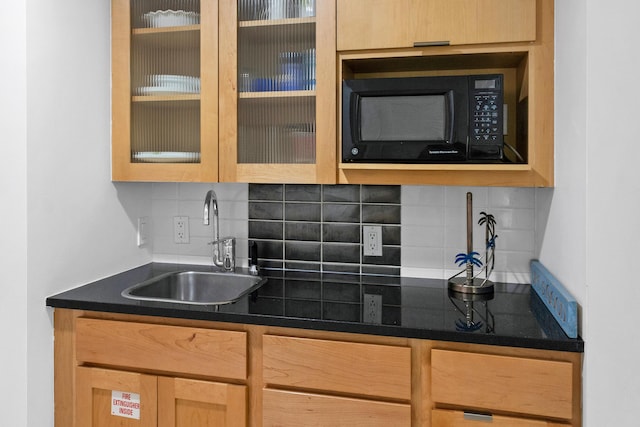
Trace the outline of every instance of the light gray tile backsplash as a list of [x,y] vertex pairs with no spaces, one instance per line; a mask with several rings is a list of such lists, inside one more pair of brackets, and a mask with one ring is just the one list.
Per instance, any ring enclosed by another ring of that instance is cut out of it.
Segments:
[[[360,235],[360,222],[384,222],[384,218],[399,212],[402,221],[397,234],[383,235],[383,243],[398,251],[392,255],[398,257],[402,274],[408,276],[446,278],[458,271],[454,261],[456,254],[466,249],[465,236],[466,219],[465,204],[467,190],[473,193],[475,225],[481,211],[493,214],[497,222],[496,264],[493,281],[529,282],[529,261],[538,256],[536,241],[536,189],[524,188],[420,186],[286,186],[264,187],[264,195],[254,197],[251,222],[249,212],[249,184],[154,183],[152,187],[152,216],[151,243],[155,261],[210,263],[212,226],[203,226],[203,201],[208,189],[216,190],[219,201],[221,235],[236,236],[238,264],[246,265],[250,228],[259,226],[260,220],[277,221],[264,231],[269,238],[278,237],[263,248],[274,253],[290,253],[304,261],[291,260],[293,266],[307,266],[309,259],[312,266],[321,263],[322,250],[327,250],[327,264],[339,261],[357,262],[358,248],[352,243],[356,235]],[[173,216],[189,216],[190,244],[173,244]],[[483,248],[484,228],[474,225],[474,249],[480,252]],[[401,205],[386,204],[394,191],[400,191]],[[361,197],[368,208],[354,211],[354,197]],[[294,236],[299,236],[288,247],[285,243]],[[389,208],[396,213],[381,213]],[[296,220],[284,222],[285,216]],[[375,260],[369,259],[363,261],[375,264]],[[252,191],[261,191],[259,185]],[[325,248],[317,242],[325,242]],[[354,215],[360,216],[356,222]]]

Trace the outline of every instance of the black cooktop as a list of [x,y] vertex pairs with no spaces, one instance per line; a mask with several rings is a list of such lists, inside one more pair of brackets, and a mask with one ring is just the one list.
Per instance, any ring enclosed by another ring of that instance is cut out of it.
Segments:
[[123,289],[152,277],[169,271],[190,270],[208,271],[210,267],[178,264],[152,263],[47,298],[46,304],[53,307],[252,324],[462,342],[578,352],[584,351],[584,341],[568,338],[534,291],[529,285],[496,283],[494,293],[488,296],[469,297],[449,291],[445,280],[282,271],[261,271],[268,280],[261,288],[232,304],[216,306],[197,306],[181,304],[137,301],[124,298],[120,294]]

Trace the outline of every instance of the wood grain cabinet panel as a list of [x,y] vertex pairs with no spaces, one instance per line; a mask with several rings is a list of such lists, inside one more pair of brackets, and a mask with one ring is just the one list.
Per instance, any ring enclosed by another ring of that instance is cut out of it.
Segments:
[[409,26],[410,20],[410,0],[337,0],[337,50],[377,49],[405,47],[413,43],[413,36],[410,32]]
[[572,416],[573,392],[573,369],[571,363],[565,362],[493,355],[433,349],[431,353],[431,375],[432,397],[434,402],[454,405],[465,408],[517,413],[570,420]]
[[264,335],[263,340],[263,377],[266,385],[282,386],[308,390],[318,390],[409,401],[411,397],[411,348],[402,347],[289,337],[270,335]]
[[81,362],[146,370],[243,380],[247,378],[247,340],[245,332],[225,331],[210,329],[83,318],[76,320],[76,358]]
[[466,414],[461,411],[445,410],[437,409],[432,411],[432,425],[436,427],[478,427],[486,424],[492,427],[559,427],[568,426],[568,424],[560,424],[548,421],[500,416],[476,416],[473,414]]
[[285,427],[314,426],[333,427],[411,427],[411,406],[407,404],[390,403],[331,396],[265,389],[263,393],[264,404],[263,419],[263,427],[270,427],[274,426]]
[[[216,182],[218,178],[218,23],[218,1],[201,1],[190,3],[199,12],[199,23],[191,25],[152,27],[142,21],[141,17],[156,10],[159,3],[127,0],[111,0],[112,114],[112,181],[141,181]],[[199,89],[150,84],[151,77],[156,76],[158,80],[167,75],[178,78],[199,77]]]
[[[197,380],[157,376],[92,367],[76,367],[76,427],[230,427],[246,427],[246,386],[227,384]],[[139,408],[132,409],[126,405],[115,405],[115,413],[112,395],[113,391],[137,395],[132,400],[132,404],[139,404]],[[117,412],[121,409],[125,415]]]
[[445,44],[456,45],[532,41],[536,39],[536,0],[337,0],[337,45],[339,51],[354,50],[398,48],[405,48],[423,44]]
[[[75,426],[80,427],[157,427],[157,380],[155,376],[96,368],[76,367],[75,410]],[[139,395],[140,411],[137,418],[127,418],[112,414],[112,391],[117,391],[129,393],[135,393]]]
[[532,41],[536,39],[536,0],[413,0],[414,6],[412,13],[415,42],[436,42],[445,41],[452,45],[492,43]]
[[[183,319],[157,318],[114,313],[102,314],[56,308],[55,317],[55,427],[254,426],[336,426],[355,427],[398,426],[469,427],[488,424],[467,414],[491,414],[491,425],[502,427],[556,427],[581,425],[581,354],[575,353],[436,341],[372,336],[244,324],[242,332],[224,330],[225,324]],[[111,414],[112,390],[140,394],[140,420],[117,417]],[[208,380],[204,377],[230,377],[230,381]]]
[[158,377],[158,427],[177,427],[181,426],[188,427],[246,427],[246,386],[227,384],[178,378]]

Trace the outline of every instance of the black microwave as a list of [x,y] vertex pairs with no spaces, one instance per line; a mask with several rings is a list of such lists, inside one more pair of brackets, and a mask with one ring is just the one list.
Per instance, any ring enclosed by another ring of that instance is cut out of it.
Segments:
[[344,80],[342,86],[342,162],[421,163],[475,163],[500,161],[503,157],[504,133],[503,74],[473,75],[359,79]]

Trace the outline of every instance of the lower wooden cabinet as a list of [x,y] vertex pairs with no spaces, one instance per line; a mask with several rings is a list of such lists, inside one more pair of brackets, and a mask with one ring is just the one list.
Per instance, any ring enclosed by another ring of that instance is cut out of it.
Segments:
[[[90,427],[127,427],[131,426],[140,427],[156,427],[158,417],[157,410],[158,406],[157,395],[157,377],[149,375],[96,368],[78,367],[76,371],[75,414],[75,425]],[[130,405],[118,405],[113,414],[112,409],[114,399],[113,392],[121,392],[138,395],[132,399],[140,405],[136,408]]]
[[490,424],[490,427],[565,427],[569,424],[560,424],[549,421],[510,417],[506,416],[492,415],[472,413],[466,413],[462,411],[446,410],[437,409],[432,411],[432,425],[435,427],[479,427]]
[[178,373],[183,377],[192,376],[202,376],[240,380],[247,379],[247,338],[245,332],[241,332],[208,328],[179,326],[140,322],[129,322],[79,317],[75,322],[76,340],[76,357],[79,362],[95,365],[112,366],[125,366],[130,370]]
[[581,427],[582,354],[563,352],[275,327],[55,309],[55,427],[200,427],[217,426],[286,427],[290,426],[357,427],[472,427],[490,424],[499,427]]
[[322,426],[329,427],[388,427],[411,427],[411,405],[336,396],[269,389],[264,389],[263,394],[263,427],[276,427]]
[[187,379],[166,377],[91,367],[76,367],[76,425],[86,427],[172,427],[187,426],[210,427],[231,426],[235,427],[246,426],[246,386]]
[[411,348],[407,347],[281,336],[265,335],[263,339],[263,380],[266,387],[263,391],[263,427],[326,426],[336,427],[373,426],[411,427]]
[[265,385],[300,390],[320,390],[329,392],[367,397],[411,401],[411,348],[407,347],[371,344],[269,335],[264,335],[263,340],[263,375]]
[[[431,350],[431,398],[436,406],[459,407],[461,412],[433,410],[432,419],[437,421],[436,426],[461,426],[476,425],[472,422],[491,420],[494,425],[503,426],[545,426],[554,425],[553,420],[579,421],[580,416],[576,412],[579,405],[574,388],[574,381],[576,374],[574,363],[567,361],[505,355],[485,354],[477,352],[436,349]],[[473,413],[510,415],[506,417],[497,416],[489,417],[469,414],[464,418],[464,411],[468,409]],[[527,418],[545,419],[549,421],[532,421]],[[510,414],[516,414],[513,418]]]
[[196,427],[246,427],[246,409],[247,393],[246,386],[178,378],[158,377],[158,427]]

